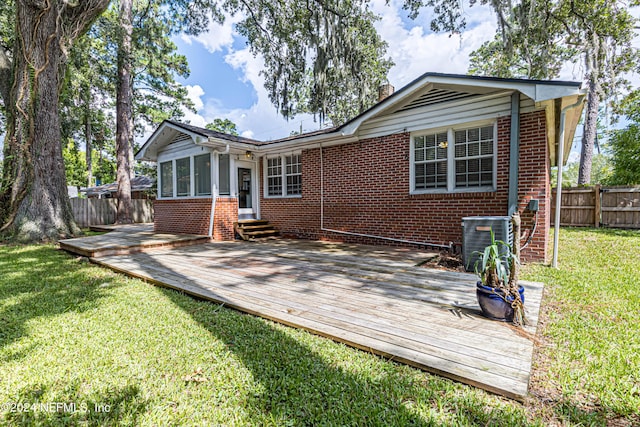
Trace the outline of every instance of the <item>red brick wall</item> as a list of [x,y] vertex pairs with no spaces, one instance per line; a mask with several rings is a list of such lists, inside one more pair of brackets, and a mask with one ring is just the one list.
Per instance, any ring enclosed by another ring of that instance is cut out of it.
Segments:
[[[154,231],[159,232],[208,235],[210,223],[211,198],[199,198],[197,199],[187,199],[155,200],[154,205],[155,214],[154,219]],[[237,221],[237,198],[217,198],[216,203],[216,211],[214,217],[214,240],[234,240],[233,223]]]
[[[324,228],[438,244],[460,243],[462,239],[461,219],[466,216],[506,215],[508,199],[510,117],[498,118],[498,156],[497,191],[448,194],[432,194],[410,195],[410,176],[409,163],[410,135],[405,133],[386,136],[323,149],[324,199]],[[549,171],[544,112],[534,112],[521,115],[520,173],[519,178],[519,212],[523,211],[531,197],[541,199],[537,230],[532,243],[522,252],[523,260],[546,261],[549,224]],[[303,185],[302,198],[265,199],[261,185],[261,216],[275,224],[282,232],[304,238],[325,239],[374,244],[395,244],[387,241],[320,231],[320,153],[318,148],[302,152]],[[532,225],[532,216],[527,213],[523,215],[523,231]]]
[[238,221],[238,198],[222,197],[217,197],[214,218],[214,223],[213,236],[215,240],[235,240],[234,223]]
[[158,199],[154,201],[154,232],[160,232],[208,235],[209,224],[210,220],[211,198],[183,199],[161,200]]

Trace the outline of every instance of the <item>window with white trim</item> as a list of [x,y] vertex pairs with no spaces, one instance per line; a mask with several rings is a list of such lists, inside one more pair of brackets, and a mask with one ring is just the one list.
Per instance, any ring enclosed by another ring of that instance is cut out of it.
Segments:
[[493,126],[486,126],[482,127],[454,131],[455,145],[455,165],[456,171],[455,188],[462,188],[491,186],[493,184],[494,158],[494,130]]
[[194,156],[194,164],[195,196],[211,196],[211,155],[208,153],[202,155]]
[[412,135],[411,145],[412,175],[411,192],[471,191],[475,190],[490,191],[495,190],[496,174],[496,138],[495,123],[492,124],[459,128],[452,128],[435,132]]
[[169,161],[160,163],[160,177],[161,197],[173,197],[173,165],[172,161]]
[[285,158],[285,175],[287,184],[286,191],[286,195],[301,195],[302,191],[302,180],[301,157],[300,153],[295,155],[287,156]]
[[414,155],[415,189],[424,189],[447,188],[447,133],[445,132],[414,137]]
[[175,159],[176,175],[176,196],[181,197],[190,196],[191,190],[191,176],[190,157],[185,157],[187,158]]
[[218,164],[219,162],[219,195],[230,195],[230,154],[220,154]]
[[265,193],[266,197],[294,197],[302,195],[302,167],[300,154],[292,154],[273,157],[269,157],[265,159]]
[[272,158],[267,158],[267,196],[282,196],[282,161],[281,157],[276,157]]

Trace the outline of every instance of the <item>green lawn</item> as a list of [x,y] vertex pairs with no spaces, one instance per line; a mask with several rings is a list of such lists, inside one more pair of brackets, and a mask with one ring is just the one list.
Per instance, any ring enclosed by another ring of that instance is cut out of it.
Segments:
[[[640,406],[640,333],[640,287],[637,270],[640,260],[640,233],[562,229],[560,272],[539,265],[525,268],[526,278],[548,282],[546,305],[550,308],[543,329],[544,335],[536,359],[531,397],[524,405],[296,330],[124,277],[75,258],[46,245],[0,246],[0,424],[16,425],[488,425],[537,425],[560,424],[603,425],[612,419],[624,426],[640,421],[634,413]],[[38,404],[28,412],[12,412],[7,409],[23,409],[22,404]]]

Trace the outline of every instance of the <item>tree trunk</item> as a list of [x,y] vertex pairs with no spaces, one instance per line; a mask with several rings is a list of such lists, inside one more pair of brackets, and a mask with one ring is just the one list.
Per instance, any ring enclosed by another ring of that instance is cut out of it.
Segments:
[[118,186],[117,193],[117,223],[132,223],[131,176],[132,165],[131,160],[132,128],[131,124],[132,116],[132,98],[131,77],[132,59],[131,55],[132,45],[132,0],[120,0],[120,42],[118,50],[118,79],[116,109],[116,145],[117,167],[117,182]]
[[85,135],[86,145],[85,150],[87,169],[87,178],[88,176],[87,185],[88,187],[92,187],[93,178],[92,155],[92,138],[91,117],[91,113],[90,98],[91,94],[89,90],[87,90],[85,101]]
[[66,54],[74,40],[84,32],[93,21],[108,6],[108,0],[85,0],[73,8],[61,0],[52,0],[46,3],[32,0],[17,0],[16,5],[16,41],[13,54],[13,76],[6,109],[8,122],[5,140],[2,185],[0,192],[0,232],[20,241],[51,241],[80,232],[74,220],[67,192],[65,174],[60,140],[61,133],[58,109],[60,90],[67,58]]
[[600,85],[597,76],[592,72],[589,79],[589,88],[583,135],[582,140],[578,185],[586,185],[590,183],[591,177],[591,170],[594,146],[597,134],[597,126],[598,112],[600,100]]

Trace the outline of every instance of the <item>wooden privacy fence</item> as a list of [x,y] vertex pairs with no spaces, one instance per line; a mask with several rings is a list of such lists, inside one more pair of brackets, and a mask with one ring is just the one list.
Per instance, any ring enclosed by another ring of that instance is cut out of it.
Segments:
[[[72,208],[76,222],[81,227],[87,227],[93,225],[101,225],[114,224],[116,220],[117,204],[117,200],[110,198],[104,199],[82,198],[70,198]],[[154,213],[153,206],[153,200],[145,199],[133,199],[133,219],[135,223],[153,222],[153,217]]]
[[[640,187],[603,187],[598,185],[591,187],[575,187],[562,189],[561,211],[560,226],[583,226],[640,229]],[[553,225],[555,218],[555,205],[556,189],[552,189],[552,205],[551,220]]]

